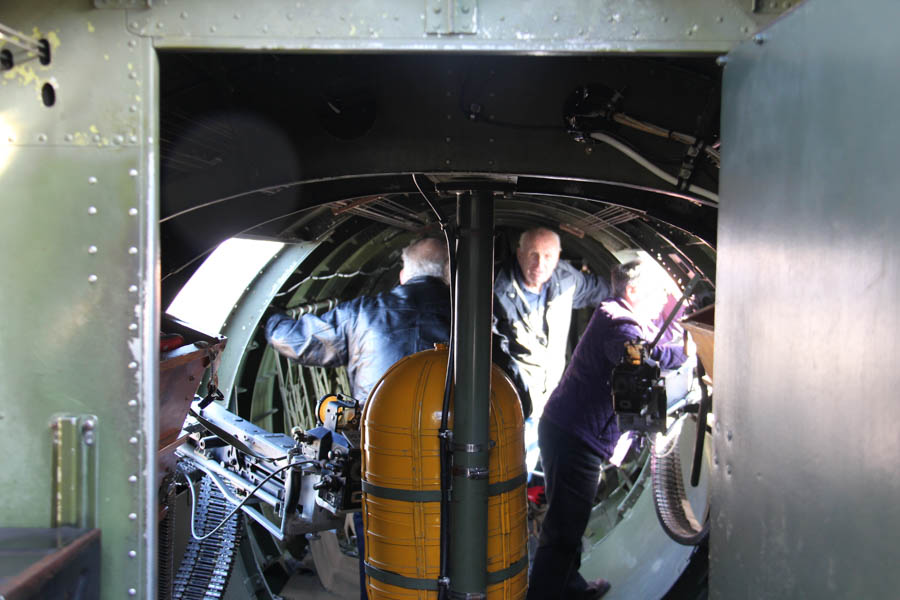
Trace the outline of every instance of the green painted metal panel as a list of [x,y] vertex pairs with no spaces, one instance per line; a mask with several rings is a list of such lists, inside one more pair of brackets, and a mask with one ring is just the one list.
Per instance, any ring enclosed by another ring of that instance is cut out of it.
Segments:
[[[0,74],[0,202],[5,216],[0,221],[0,310],[0,451],[9,458],[0,477],[6,491],[0,517],[3,526],[46,526],[51,521],[51,415],[62,413],[97,416],[96,443],[99,469],[97,524],[103,532],[103,597],[153,597],[155,590],[157,395],[158,269],[158,72],[155,48],[202,48],[240,50],[578,53],[723,51],[754,33],[763,19],[749,7],[727,0],[690,0],[675,7],[664,0],[641,0],[622,7],[622,2],[473,1],[473,24],[447,29],[466,33],[442,34],[427,30],[426,10],[434,11],[434,2],[393,3],[276,0],[255,6],[233,0],[202,2],[172,0],[158,4],[131,1],[37,0],[4,5],[2,23],[51,43],[52,59],[48,66],[16,55],[18,67]],[[54,90],[54,105],[45,107],[44,85]]]
[[[676,4],[666,0],[642,0],[626,4],[616,1],[581,2],[574,0],[550,3],[539,0],[514,1],[426,0],[419,2],[373,2],[362,0],[341,2],[276,0],[248,7],[245,1],[231,0],[206,3],[172,0],[149,9],[128,10],[128,29],[136,34],[156,37],[158,47],[197,48],[217,47],[244,50],[344,51],[349,50],[391,51],[495,51],[537,53],[626,52],[654,51],[723,52],[754,33],[766,15],[754,14],[750,6],[722,0],[684,0]],[[774,10],[783,11],[788,3],[780,3]]]
[[230,398],[236,383],[242,361],[261,321],[262,314],[280,288],[297,267],[319,244],[311,242],[305,242],[287,246],[280,251],[260,272],[237,303],[235,308],[223,326],[222,333],[229,339],[222,355],[218,371],[219,387],[226,399]]
[[[0,220],[0,305],[5,314],[0,326],[0,414],[3,425],[0,452],[15,459],[4,464],[2,479],[6,490],[0,517],[3,526],[45,527],[51,523],[52,441],[50,422],[54,414],[96,415],[95,442],[98,470],[96,525],[102,530],[102,591],[105,597],[144,595],[155,578],[156,486],[154,468],[157,440],[155,416],[157,313],[154,274],[157,252],[155,113],[156,59],[151,43],[126,32],[121,11],[94,11],[87,2],[21,3],[3,8],[3,24],[50,42],[52,52],[49,66],[16,55],[17,67],[0,75],[0,182],[5,219]],[[47,107],[40,92],[45,83],[54,87],[55,102]],[[60,481],[68,486],[72,479],[64,475]]]

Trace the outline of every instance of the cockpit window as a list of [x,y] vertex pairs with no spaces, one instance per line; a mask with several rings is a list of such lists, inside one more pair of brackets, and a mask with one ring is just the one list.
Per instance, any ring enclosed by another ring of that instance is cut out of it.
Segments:
[[180,291],[167,309],[166,313],[189,324],[194,328],[209,334],[218,334],[239,297],[260,270],[285,244],[278,242],[240,238],[230,238],[219,245],[209,256]]

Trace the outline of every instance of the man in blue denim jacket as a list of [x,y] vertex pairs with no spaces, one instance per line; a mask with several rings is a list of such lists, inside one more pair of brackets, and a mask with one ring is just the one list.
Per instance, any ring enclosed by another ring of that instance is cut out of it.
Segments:
[[[321,315],[307,314],[295,319],[285,314],[276,314],[268,319],[265,330],[268,342],[279,353],[304,365],[330,367],[347,366],[352,396],[362,404],[366,401],[370,391],[389,368],[403,357],[432,348],[436,342],[449,343],[451,319],[448,258],[446,244],[431,237],[412,242],[402,252],[403,267],[399,276],[400,284],[388,291],[374,296],[365,296],[348,301]],[[362,515],[355,512],[354,517],[359,551],[361,600],[366,600]]]
[[420,351],[433,348],[436,342],[448,343],[450,332],[450,299],[447,249],[445,243],[433,238],[425,238],[412,243],[402,251],[403,268],[400,274],[400,285],[376,296],[363,296],[343,303],[321,315],[307,314],[294,319],[285,314],[276,314],[268,319],[265,330],[268,343],[281,354],[304,365],[330,367],[347,366],[352,397],[364,404],[373,387],[390,366],[402,358]]

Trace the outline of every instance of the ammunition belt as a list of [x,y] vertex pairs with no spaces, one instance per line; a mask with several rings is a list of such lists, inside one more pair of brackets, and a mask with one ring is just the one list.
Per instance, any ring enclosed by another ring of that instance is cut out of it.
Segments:
[[[201,542],[191,537],[178,571],[174,578],[172,600],[196,600],[223,598],[233,567],[242,532],[241,528],[240,511],[238,511],[215,533]],[[218,525],[233,508],[208,477],[204,476],[200,484],[197,505],[194,509],[195,529],[201,537]]]

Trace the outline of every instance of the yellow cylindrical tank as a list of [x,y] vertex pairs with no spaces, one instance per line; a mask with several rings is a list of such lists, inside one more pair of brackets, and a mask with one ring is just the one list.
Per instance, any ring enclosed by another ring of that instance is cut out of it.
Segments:
[[[418,353],[400,360],[388,370],[370,394],[362,415],[362,469],[367,587],[369,599],[437,599],[440,551],[440,427],[448,351],[445,347]],[[489,457],[488,523],[486,532],[488,600],[511,600],[524,598],[527,588],[526,472],[523,434],[524,418],[514,386],[497,366],[492,366],[489,436],[493,444]],[[452,426],[452,400],[448,424]]]

